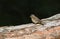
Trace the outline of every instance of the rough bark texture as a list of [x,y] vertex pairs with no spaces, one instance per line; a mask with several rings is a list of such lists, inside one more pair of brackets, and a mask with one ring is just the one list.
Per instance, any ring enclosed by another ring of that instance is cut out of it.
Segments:
[[[60,15],[60,14],[58,15],[59,14],[55,15],[47,19],[48,18],[44,19],[41,19],[41,20],[44,25],[39,24],[35,24],[31,23],[22,25],[14,26],[6,27],[8,26],[3,27],[0,27],[0,39],[60,39],[60,18],[59,20],[60,16],[59,18]],[[56,18],[57,16],[58,18]]]

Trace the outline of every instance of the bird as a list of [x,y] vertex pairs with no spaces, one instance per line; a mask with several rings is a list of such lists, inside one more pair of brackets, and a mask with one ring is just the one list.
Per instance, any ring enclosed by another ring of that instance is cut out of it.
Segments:
[[33,14],[31,14],[30,17],[33,23],[36,24],[42,24],[40,19]]

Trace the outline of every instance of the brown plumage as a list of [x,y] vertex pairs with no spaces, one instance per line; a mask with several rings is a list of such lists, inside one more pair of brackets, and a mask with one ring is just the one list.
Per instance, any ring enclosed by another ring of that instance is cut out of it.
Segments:
[[37,24],[41,24],[41,23],[40,19],[33,14],[30,16],[30,17],[33,23]]

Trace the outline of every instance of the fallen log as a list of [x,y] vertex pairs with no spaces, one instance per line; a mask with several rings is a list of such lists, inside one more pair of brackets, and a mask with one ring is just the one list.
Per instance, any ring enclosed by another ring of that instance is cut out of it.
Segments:
[[43,24],[44,25],[38,24],[32,24],[34,23],[25,24],[13,26],[6,27],[8,26],[0,27],[0,39],[60,39],[60,14],[57,14],[53,16],[45,19],[41,19],[41,21]]

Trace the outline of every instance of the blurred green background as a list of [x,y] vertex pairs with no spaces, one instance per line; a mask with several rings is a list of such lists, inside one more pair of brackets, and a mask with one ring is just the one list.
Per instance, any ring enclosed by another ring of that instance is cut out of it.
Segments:
[[32,14],[34,14],[41,19],[44,18],[45,18],[49,17],[58,13],[60,13],[60,0],[0,0],[0,25],[18,25],[22,24],[31,23],[31,20],[29,16]]

